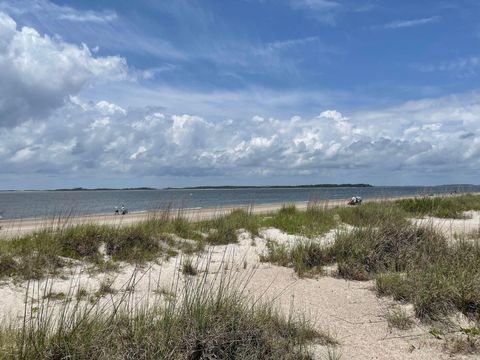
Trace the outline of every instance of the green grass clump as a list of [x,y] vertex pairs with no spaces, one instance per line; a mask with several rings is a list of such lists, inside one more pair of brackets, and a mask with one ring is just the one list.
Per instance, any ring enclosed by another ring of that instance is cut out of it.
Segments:
[[[203,250],[203,243],[199,234],[194,229],[194,225],[186,220],[178,218],[170,220],[152,218],[143,222],[121,227],[93,224],[85,224],[40,230],[28,235],[0,242],[0,277],[18,277],[22,279],[39,279],[47,275],[55,275],[68,264],[68,259],[80,260],[93,265],[100,271],[115,269],[113,262],[124,261],[132,263],[144,263],[179,250],[191,253]],[[167,233],[177,234],[181,237],[194,238],[196,243],[172,241]],[[105,260],[99,249],[104,245],[107,256],[111,257],[113,261]],[[160,245],[164,242],[171,247],[166,249]]]
[[422,228],[411,225],[399,226],[395,223],[392,224],[382,224],[378,227],[357,228],[349,232],[340,232],[337,237],[333,246],[332,251],[338,263],[340,275],[346,278],[357,280],[368,280],[378,273],[389,272],[400,272],[405,270],[410,264],[422,261],[431,256],[435,256],[445,250],[447,242],[443,236],[429,228]]
[[18,267],[17,261],[10,255],[0,255],[0,277],[5,276],[11,276],[15,274],[17,270],[17,265]]
[[376,287],[378,295],[389,295],[398,300],[412,302],[414,306],[416,315],[420,317],[434,320],[439,319],[455,311],[459,311],[468,316],[480,320],[480,247],[478,243],[466,242],[460,242],[452,245],[446,245],[441,249],[422,249],[428,253],[419,254],[416,261],[408,265],[403,274],[384,274],[377,276]]
[[198,271],[196,267],[195,267],[191,258],[186,258],[183,263],[182,266],[182,272],[184,275],[193,276],[197,275],[198,273]]
[[381,224],[395,224],[399,226],[405,225],[407,222],[406,218],[408,214],[406,212],[393,202],[389,201],[385,201],[381,202],[377,202],[365,203],[360,206],[346,207],[341,207],[330,210],[338,215],[341,222],[358,227],[368,227],[377,226]]
[[281,266],[292,267],[300,277],[322,273],[322,267],[332,263],[332,256],[328,247],[326,247],[315,241],[310,240],[306,241],[302,241],[291,245],[279,244],[273,241],[267,242],[267,248],[266,253],[262,254],[260,258],[261,262],[270,262]]
[[56,275],[61,269],[67,265],[66,261],[61,256],[61,248],[54,240],[51,234],[46,231],[40,231],[19,239],[0,241],[0,248],[0,278],[5,277],[18,277],[22,279],[39,279],[46,274]]
[[467,195],[448,197],[427,197],[397,200],[395,203],[413,216],[424,216],[428,215],[436,217],[461,219],[465,218],[463,212],[471,210],[480,210],[480,195],[465,194]]
[[277,228],[291,234],[299,234],[311,237],[321,235],[334,228],[337,224],[334,212],[318,206],[309,207],[306,211],[300,211],[293,205],[284,205],[279,211],[268,217],[263,225]]
[[197,226],[199,230],[207,232],[207,236],[206,241],[211,244],[218,245],[224,245],[238,242],[237,235],[237,231],[241,229],[248,231],[253,235],[258,235],[259,226],[259,217],[245,210],[238,209],[233,211],[227,215],[220,216],[215,219],[199,223]]
[[395,309],[393,310],[388,312],[385,316],[386,319],[389,327],[392,328],[396,328],[400,330],[407,330],[412,328],[414,324],[413,320],[409,317],[405,310],[401,309]]
[[201,236],[195,229],[195,224],[194,224],[186,219],[178,216],[164,225],[163,230],[164,232],[174,234],[180,237],[185,239],[202,240]]
[[92,259],[97,257],[99,254],[99,247],[102,242],[107,240],[109,237],[113,236],[112,229],[106,226],[91,224],[87,224],[83,225],[79,225],[67,228],[59,232],[56,237],[58,242],[60,243],[62,255],[73,258],[80,259],[87,257]]
[[[237,230],[242,229],[250,231],[253,235],[257,235],[261,218],[243,210],[235,210],[230,213],[212,220],[195,223],[178,215],[171,218],[167,213],[161,213],[139,223],[119,227],[95,224],[65,225],[60,228],[50,228],[14,239],[2,241],[0,245],[0,278],[9,277],[18,277],[22,279],[38,279],[48,275],[55,275],[68,264],[68,259],[80,260],[93,265],[99,271],[116,270],[115,262],[143,263],[163,257],[175,256],[180,251],[190,255],[203,250],[205,241],[215,245],[237,243]],[[208,232],[207,240],[202,236],[201,231]],[[104,246],[105,254],[99,251]],[[110,256],[110,260],[105,259],[104,255]]]
[[110,311],[104,311],[97,297],[94,303],[85,307],[65,304],[65,310],[60,309],[61,317],[55,317],[42,310],[38,311],[39,316],[33,321],[25,320],[22,327],[6,326],[0,329],[0,360],[19,359],[216,359],[312,359],[308,348],[313,342],[334,347],[338,343],[330,336],[313,329],[303,317],[285,317],[275,310],[270,303],[260,303],[244,296],[239,289],[243,286],[234,286],[232,279],[216,281],[213,286],[204,278],[191,278],[179,297],[169,297],[150,306],[140,306],[125,300],[112,306]]
[[132,262],[132,263],[139,262],[150,261],[158,258],[161,254],[161,247],[158,241],[149,230],[148,227],[143,227],[136,225],[132,225],[133,226],[120,227],[106,239],[106,251],[114,260]]

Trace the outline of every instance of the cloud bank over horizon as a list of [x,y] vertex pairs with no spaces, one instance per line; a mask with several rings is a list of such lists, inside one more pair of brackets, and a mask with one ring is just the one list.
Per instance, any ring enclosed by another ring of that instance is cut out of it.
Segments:
[[[348,92],[342,88],[284,88],[265,83],[248,83],[238,87],[217,85],[214,89],[167,82],[171,73],[187,66],[179,48],[172,52],[168,61],[159,61],[160,65],[146,64],[127,52],[102,51],[95,44],[77,43],[17,22],[25,14],[3,2],[0,8],[0,188],[47,188],[69,186],[169,186],[239,184],[290,184],[328,182],[367,182],[377,184],[434,184],[475,182],[480,164],[480,93],[474,88],[448,93],[425,89],[410,100],[399,97],[395,100],[376,98],[374,93],[361,95],[362,91]],[[262,51],[262,59],[294,75],[297,70],[295,59],[273,54],[279,51],[298,51],[299,47],[316,45],[331,54],[339,53],[326,45],[318,35],[267,41]],[[121,14],[111,9],[81,11],[48,2],[51,13],[56,12],[58,21],[106,26],[123,20]],[[293,11],[313,9],[316,13],[325,11],[328,16],[337,11],[337,2],[324,0],[287,3]],[[409,22],[400,20],[388,22],[399,29],[440,22],[440,17],[432,16]],[[224,71],[230,71],[232,64],[221,59]],[[425,64],[429,71],[417,70],[421,73],[434,73],[435,67]],[[319,26],[335,26],[323,18]],[[252,66],[245,56],[245,62],[234,66]]]

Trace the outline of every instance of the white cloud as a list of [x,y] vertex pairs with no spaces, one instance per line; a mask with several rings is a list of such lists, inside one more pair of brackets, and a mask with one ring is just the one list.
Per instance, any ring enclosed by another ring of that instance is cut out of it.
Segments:
[[480,56],[471,56],[469,57],[461,58],[449,61],[445,61],[438,64],[432,65],[426,65],[416,66],[420,71],[427,72],[452,72],[457,73],[461,75],[471,75],[476,73],[480,67]]
[[102,114],[107,115],[112,115],[117,113],[125,115],[126,114],[126,110],[119,106],[115,104],[114,104],[103,100],[98,102],[95,106]]
[[59,173],[63,176],[115,174],[134,177],[155,176],[221,177],[240,178],[291,176],[319,176],[332,173],[343,174],[350,172],[361,178],[373,173],[394,178],[394,173],[412,176],[432,174],[474,173],[480,166],[480,132],[478,125],[480,118],[480,94],[466,94],[457,96],[408,102],[395,107],[352,113],[347,117],[337,110],[332,109],[321,111],[319,116],[311,117],[294,116],[287,119],[257,116],[238,120],[208,120],[202,117],[188,114],[167,116],[157,110],[146,108],[122,112],[117,111],[105,116],[102,109],[93,104],[75,99],[56,111],[44,122],[28,122],[0,131],[0,166],[5,174],[33,174],[42,172]]
[[130,156],[130,160],[134,160],[136,159],[143,154],[145,154],[147,152],[147,148],[143,146],[139,146],[136,152],[134,153]]
[[315,43],[319,43],[320,41],[319,37],[317,36],[310,36],[308,37],[278,41],[272,42],[268,44],[267,45],[267,49],[272,50],[281,50],[288,49],[300,46],[312,45],[310,44]]
[[406,28],[424,25],[437,22],[440,20],[440,16],[433,16],[431,17],[414,19],[406,20],[400,20],[389,23],[385,25],[384,24],[384,28],[389,29],[395,29]]
[[107,117],[103,118],[100,118],[93,121],[90,125],[88,129],[89,130],[94,130],[107,127],[110,123],[110,119]]
[[329,0],[288,0],[291,8],[295,10],[303,10],[312,17],[317,20],[323,23],[330,25],[335,25],[336,19],[336,12],[343,8],[339,1]]
[[80,22],[103,23],[110,22],[116,20],[117,16],[116,12],[111,10],[97,11],[88,10],[80,11],[68,6],[58,5],[52,2],[43,0],[17,0],[14,2],[4,2],[0,3],[0,9],[14,14],[20,15],[31,12],[40,13],[45,17],[75,22]]
[[293,8],[300,9],[309,9],[319,11],[330,10],[338,7],[341,5],[337,2],[339,1],[327,0],[290,0],[290,3]]
[[84,86],[90,82],[101,80],[115,81],[127,79],[127,65],[124,59],[116,56],[104,57],[94,57],[86,45],[79,46],[67,43],[38,33],[35,29],[26,26],[18,30],[14,20],[4,13],[0,13],[0,126],[9,126],[26,120],[45,116],[54,109],[61,106],[68,96],[77,94]]

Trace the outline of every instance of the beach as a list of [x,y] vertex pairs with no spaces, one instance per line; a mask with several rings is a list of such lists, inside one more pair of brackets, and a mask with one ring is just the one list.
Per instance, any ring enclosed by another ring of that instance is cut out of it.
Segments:
[[[309,326],[331,342],[315,342],[308,347],[312,359],[410,359],[414,360],[441,359],[474,359],[478,354],[473,346],[457,349],[465,338],[461,329],[476,329],[477,323],[457,309],[447,316],[452,325],[440,329],[442,335],[432,335],[432,331],[441,325],[421,319],[414,301],[396,301],[392,296],[379,296],[377,278],[345,274],[337,261],[322,260],[319,267],[308,265],[343,238],[362,230],[377,236],[377,230],[394,220],[396,228],[388,228],[388,234],[401,244],[403,236],[410,231],[433,231],[450,246],[463,241],[475,241],[480,224],[480,202],[478,194],[418,198],[411,204],[436,203],[425,215],[409,216],[406,222],[398,222],[397,217],[406,215],[399,212],[394,198],[369,200],[358,206],[347,206],[345,201],[260,205],[252,207],[229,207],[172,211],[170,221],[178,225],[162,227],[161,233],[152,233],[154,243],[159,242],[164,249],[154,258],[148,257],[140,263],[130,260],[128,252],[115,260],[99,234],[93,234],[97,255],[112,267],[109,271],[84,258],[59,257],[71,263],[48,276],[28,280],[13,276],[4,278],[0,284],[0,317],[14,323],[22,322],[25,316],[37,319],[37,310],[46,307],[51,315],[65,311],[62,304],[92,304],[108,314],[127,298],[138,307],[157,302],[164,304],[170,297],[183,301],[186,290],[198,281],[212,291],[217,288],[219,277],[228,279],[228,291],[240,288],[242,296],[257,303],[268,304],[287,317],[307,319]],[[0,222],[6,235],[4,240],[44,228],[60,229],[65,234],[83,224],[106,225],[122,234],[122,225],[140,226],[144,220],[161,218],[162,212],[74,217],[66,219],[28,219]],[[308,263],[305,271],[281,257],[289,256],[290,249],[300,246],[296,251],[306,251],[302,244],[314,247],[311,254],[302,255]],[[437,217],[437,207],[465,204],[473,210],[452,212],[455,218]],[[234,239],[223,241],[230,233],[222,229],[223,220],[236,221]],[[208,243],[201,249],[193,248],[199,235]],[[398,325],[391,314],[400,314],[407,325]],[[136,242],[135,236],[128,235],[128,242]],[[319,223],[324,223],[325,227],[313,227]],[[195,226],[204,222],[207,228]],[[187,225],[196,230],[183,229]],[[78,244],[83,249],[84,239]],[[414,200],[411,196],[401,200]],[[278,254],[273,249],[282,249]],[[130,252],[139,250],[135,246]]]
[[[158,211],[148,211],[128,213],[124,215],[106,214],[75,216],[63,215],[41,218],[30,218],[6,220],[0,220],[0,237],[12,237],[32,232],[33,231],[48,228],[61,228],[67,226],[92,223],[115,226],[122,226],[133,224],[153,218],[162,213],[162,209]],[[308,200],[300,202],[291,202],[267,204],[249,205],[236,205],[211,208],[193,209],[176,209],[166,210],[173,216],[180,216],[191,221],[196,221],[209,220],[227,214],[236,209],[244,209],[250,211],[254,214],[267,214],[279,210],[285,205],[294,205],[300,210],[306,210],[309,204]],[[330,208],[346,206],[349,199],[343,200],[325,200],[317,202],[321,207]],[[364,200],[365,203],[372,202],[378,202],[412,198],[414,196],[401,196],[397,197],[383,197],[376,199],[368,199]],[[450,195],[437,195],[440,196],[452,196]]]

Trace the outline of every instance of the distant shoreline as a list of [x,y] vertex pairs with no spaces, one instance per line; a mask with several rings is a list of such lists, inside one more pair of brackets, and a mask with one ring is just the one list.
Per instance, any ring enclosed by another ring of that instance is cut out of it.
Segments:
[[237,190],[260,189],[312,189],[347,188],[416,188],[414,187],[432,189],[444,187],[475,187],[480,185],[470,184],[453,184],[431,185],[380,185],[382,186],[360,183],[357,184],[316,184],[294,185],[264,185],[266,186],[248,185],[200,186],[184,187],[168,187],[164,188],[142,187],[112,188],[85,188],[81,187],[71,188],[45,189],[0,189],[0,192],[71,192],[94,191],[154,191],[177,190]]
[[298,189],[307,188],[340,188],[344,187],[351,188],[357,188],[374,187],[374,185],[361,183],[357,184],[317,184],[295,185],[275,185],[257,186],[253,185],[241,186],[232,185],[216,186],[204,186],[182,187],[168,187],[164,188],[142,187],[112,188],[85,188],[81,187],[71,188],[47,189],[35,190],[0,190],[5,192],[10,191],[12,192],[17,191],[21,192],[36,191],[113,191],[131,191],[135,190],[148,191],[171,190],[213,190],[217,189],[221,190],[236,189],[280,189],[284,188],[289,189],[300,188]]

